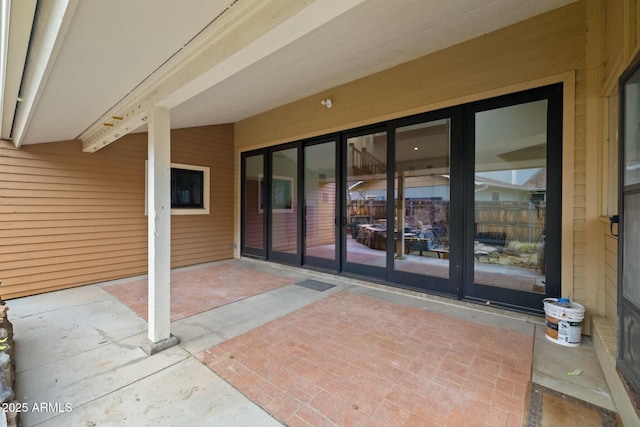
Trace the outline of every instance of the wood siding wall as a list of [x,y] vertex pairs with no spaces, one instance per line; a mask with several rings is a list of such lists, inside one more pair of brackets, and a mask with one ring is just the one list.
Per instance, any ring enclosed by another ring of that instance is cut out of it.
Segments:
[[[71,141],[25,146],[17,150],[10,143],[0,142],[0,294],[5,299],[147,273],[147,218],[144,213],[145,197],[145,161],[147,157],[147,133],[129,135],[93,154],[83,153],[79,142]],[[172,131],[172,162],[211,166],[211,215],[172,216],[172,268],[232,257],[233,197],[233,125],[224,125]]]

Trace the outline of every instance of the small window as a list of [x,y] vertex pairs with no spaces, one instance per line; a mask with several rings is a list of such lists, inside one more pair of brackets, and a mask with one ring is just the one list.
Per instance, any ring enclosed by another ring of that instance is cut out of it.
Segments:
[[[210,213],[209,193],[210,191],[210,167],[183,164],[171,163],[171,215],[201,215]],[[148,212],[147,205],[147,162],[145,162],[145,216]]]
[[203,191],[204,179],[204,172],[200,170],[195,170],[176,168],[171,167],[171,208],[204,209]]

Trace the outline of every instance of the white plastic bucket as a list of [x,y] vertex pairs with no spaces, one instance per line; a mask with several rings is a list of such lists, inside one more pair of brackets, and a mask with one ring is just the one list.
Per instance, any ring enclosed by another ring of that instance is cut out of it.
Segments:
[[575,302],[571,302],[569,307],[563,307],[557,304],[557,298],[547,298],[543,300],[545,313],[546,335],[547,339],[558,344],[570,347],[576,347],[580,345],[581,339],[582,324],[585,311],[584,306]]

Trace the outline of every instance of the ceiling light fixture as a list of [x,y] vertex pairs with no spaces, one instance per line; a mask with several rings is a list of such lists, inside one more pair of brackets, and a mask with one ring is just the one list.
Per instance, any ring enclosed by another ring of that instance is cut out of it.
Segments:
[[321,105],[322,105],[329,109],[332,108],[332,100],[329,98],[321,100]]

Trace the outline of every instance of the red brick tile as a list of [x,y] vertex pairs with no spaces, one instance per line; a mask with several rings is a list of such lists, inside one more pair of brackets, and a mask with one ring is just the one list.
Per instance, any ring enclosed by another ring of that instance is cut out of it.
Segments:
[[461,349],[450,349],[447,354],[443,360],[448,360],[465,366],[470,367],[474,358],[475,352],[473,346],[468,346],[464,345],[466,346],[461,346]]
[[492,407],[500,409],[506,412],[515,413],[521,413],[524,406],[524,398],[516,397],[498,390],[494,390],[492,394]]
[[344,387],[336,384],[328,391],[337,397],[343,400],[351,402],[353,399],[354,395],[358,393],[356,387]]
[[264,407],[272,401],[274,397],[270,395],[260,388],[259,384],[255,384],[247,386],[240,386],[248,398],[259,406]]
[[294,415],[298,417],[302,420],[306,422],[310,425],[316,427],[337,427],[329,418],[315,410],[311,408],[306,406],[302,406]]
[[429,398],[425,398],[415,406],[412,413],[427,420],[428,424],[445,425],[453,404],[451,402],[441,401],[437,395]]
[[444,424],[440,423],[436,424],[434,423],[430,423],[424,418],[419,416],[414,413],[411,413],[405,422],[403,426],[404,427],[418,427],[431,426],[429,425],[436,426],[441,426]]
[[466,382],[465,378],[458,376],[453,373],[449,372],[445,370],[440,370],[433,377],[430,382],[438,384],[452,391],[457,392],[459,391],[462,385]]
[[458,376],[464,378],[466,378],[469,370],[469,366],[461,364],[455,361],[448,359],[444,359],[440,365],[440,369],[448,374]]
[[496,380],[496,384],[495,388],[509,394],[513,395],[514,385],[514,381],[500,377],[499,376]]
[[481,373],[486,376],[497,376],[500,371],[501,366],[499,363],[487,360],[487,359],[477,357],[473,359],[471,367],[472,370],[477,373]]
[[280,420],[286,420],[290,418],[301,407],[301,403],[295,399],[283,393],[272,400],[272,401],[265,405],[265,409],[270,413],[276,418]]
[[288,395],[294,398],[304,404],[307,404],[318,394],[314,395],[303,389],[296,384],[288,386],[287,387],[286,391]]
[[281,390],[269,382],[265,380],[261,377],[258,377],[257,383],[256,386],[266,394],[273,399],[281,395],[282,394]]
[[[522,376],[524,367],[530,369],[531,353],[525,358],[530,362],[520,364],[513,356],[515,350],[504,357],[493,350],[500,347],[501,332],[486,327],[342,291],[231,341],[209,351],[225,361],[214,368],[223,371],[230,382],[241,390],[246,387],[265,408],[282,422],[298,425],[316,424],[361,425],[367,422],[377,425],[394,420],[394,425],[444,425],[462,414],[452,412],[453,408],[474,407],[474,417],[487,423],[520,419],[524,400],[526,380],[518,381],[510,376]],[[243,362],[251,373],[227,372],[231,367]],[[514,342],[523,337],[532,342],[531,337],[513,335],[510,340]],[[228,359],[229,354],[236,354],[236,360]],[[300,406],[307,401],[310,407]]]
[[322,391],[314,397],[308,404],[309,407],[314,409],[328,418],[331,418],[337,409],[345,404],[350,403],[331,394],[325,391]]
[[[254,295],[293,283],[293,279],[256,270],[240,263],[234,263],[230,265],[217,265],[198,268],[197,272],[193,271],[172,271],[171,276],[171,297],[172,301],[171,316],[172,321],[177,320]],[[147,320],[147,280],[136,280],[115,285],[104,286],[105,290],[113,295],[143,318]]]
[[523,358],[519,358],[504,356],[503,359],[503,365],[522,371],[527,371],[531,369],[531,364],[532,362],[531,357]]
[[489,413],[489,408],[480,402],[469,401],[454,406],[451,411],[447,420],[447,425],[452,426],[481,427],[486,427]]
[[522,425],[522,416],[518,414],[509,413],[506,424],[507,427],[518,427]]
[[364,414],[368,416],[372,414],[377,408],[380,404],[384,398],[384,395],[378,394],[374,394],[360,391],[353,394],[351,401],[352,405]]
[[368,415],[364,413],[355,405],[351,403],[344,401],[336,410],[330,418],[332,422],[339,426],[367,426],[366,422],[368,418]]
[[528,382],[531,377],[530,371],[525,372],[508,366],[502,365],[500,368],[498,376],[502,378],[514,381],[516,383]]
[[489,408],[489,413],[487,417],[487,424],[492,427],[506,427],[509,413],[497,408]]
[[471,401],[480,402],[485,405],[489,405],[491,402],[493,389],[494,389],[492,385],[475,382],[468,382],[460,389],[460,401]]
[[299,378],[296,382],[296,386],[307,393],[311,396],[314,397],[319,394],[322,390],[319,386],[308,380],[304,378]]
[[394,404],[411,412],[414,408],[419,402],[423,401],[423,396],[422,396],[411,390],[398,385],[386,396],[386,400]]
[[491,342],[486,344],[490,349],[480,349],[475,353],[475,358],[481,359],[499,364],[502,363],[503,355],[492,350],[497,346],[501,346],[499,342]]
[[286,425],[290,427],[314,427],[314,426],[302,418],[297,414],[293,414],[293,415],[286,419]]
[[529,382],[522,382],[518,383],[514,383],[512,394],[514,397],[518,398],[525,399],[530,386]]
[[460,387],[456,386],[452,383],[444,383],[431,381],[427,384],[427,388],[428,386],[426,397],[437,400],[437,402],[447,407],[453,407],[456,403],[460,394]]
[[411,412],[398,406],[393,403],[384,399],[369,418],[368,425],[387,426],[402,426],[409,419]]
[[423,396],[426,396],[429,392],[429,386],[430,378],[422,376],[413,375],[408,373],[406,373],[397,381],[396,385],[403,387]]

